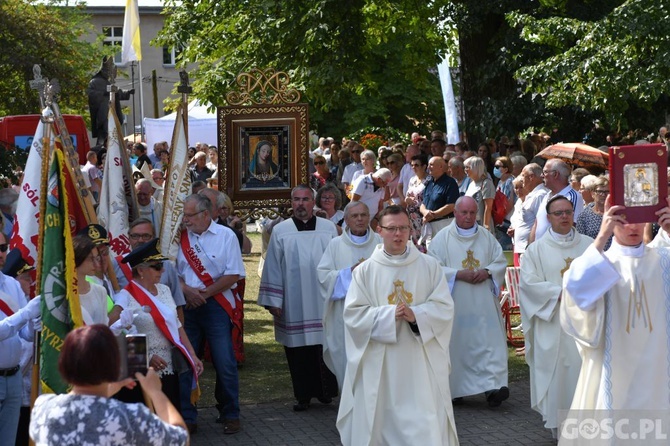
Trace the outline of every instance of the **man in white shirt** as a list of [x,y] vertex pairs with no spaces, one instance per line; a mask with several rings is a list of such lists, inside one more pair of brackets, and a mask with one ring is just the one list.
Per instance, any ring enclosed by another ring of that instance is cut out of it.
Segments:
[[353,176],[356,171],[363,170],[363,166],[361,162],[361,154],[365,148],[359,144],[355,144],[351,150],[351,154],[352,162],[346,166],[342,175],[342,184],[345,190],[350,186],[353,180]]
[[[224,427],[224,434],[233,434],[240,431],[239,410],[239,385],[237,367],[233,347],[237,318],[235,309],[240,305],[235,288],[239,278],[245,271],[237,238],[231,229],[218,224],[212,220],[212,202],[204,196],[193,194],[184,199],[183,223],[186,228],[182,234],[181,243],[176,262],[186,302],[185,319],[185,330],[194,349],[198,351],[204,336],[208,341],[217,378],[222,385],[222,395],[224,399],[220,412]],[[186,422],[192,429],[196,422],[197,410],[182,396],[182,414]]]
[[521,176],[523,178],[524,188],[529,191],[521,207],[521,217],[519,220],[519,224],[510,231],[514,238],[514,266],[520,266],[520,260],[529,242],[532,229],[534,226],[538,212],[544,198],[548,191],[544,184],[542,177],[542,169],[537,163],[532,163],[525,166],[522,171]]
[[570,184],[569,180],[572,170],[565,162],[559,159],[550,159],[546,163],[542,171],[545,186],[550,192],[545,196],[538,210],[535,223],[535,228],[531,231],[530,242],[539,239],[546,232],[549,227],[546,211],[546,205],[549,199],[557,195],[563,195],[572,203],[574,212],[573,217],[573,222],[576,222],[579,215],[583,209],[584,205],[583,199],[580,193],[574,190]]

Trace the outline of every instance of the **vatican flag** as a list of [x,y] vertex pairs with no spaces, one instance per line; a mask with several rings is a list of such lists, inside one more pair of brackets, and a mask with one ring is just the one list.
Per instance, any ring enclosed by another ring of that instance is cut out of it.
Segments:
[[138,0],[126,0],[126,4],[124,21],[122,45],[122,63],[126,63],[132,61],[141,61],[142,57],[141,50],[140,30],[139,28],[140,22],[138,4]]

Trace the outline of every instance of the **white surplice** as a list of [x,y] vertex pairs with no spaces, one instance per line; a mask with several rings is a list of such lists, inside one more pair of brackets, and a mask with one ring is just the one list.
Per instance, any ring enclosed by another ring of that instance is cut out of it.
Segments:
[[282,308],[282,314],[280,318],[275,317],[275,340],[286,347],[298,347],[323,344],[322,326],[323,310],[323,301],[320,297],[320,286],[316,272],[317,265],[331,239],[338,236],[336,226],[329,220],[317,217],[315,230],[298,231],[293,220],[289,219],[278,224],[273,229],[266,255],[259,291],[258,304],[264,306]]
[[530,369],[531,407],[542,415],[546,428],[558,428],[558,412],[570,408],[581,366],[581,359],[574,339],[562,330],[560,323],[560,297],[562,289],[562,278],[573,260],[579,257],[594,240],[578,233],[573,229],[567,238],[557,235],[550,230],[534,243],[529,244],[521,261],[520,288],[520,304],[525,340],[525,357]]
[[[506,339],[499,302],[500,285],[503,279],[507,262],[499,243],[491,233],[478,226],[472,235],[459,235],[455,221],[434,237],[427,251],[441,262],[454,301],[455,311],[453,334],[450,349],[452,368],[450,378],[450,388],[454,398],[477,394],[507,386],[508,382],[508,364]],[[476,285],[455,279],[456,273],[463,269],[488,269],[492,277]]]
[[610,249],[603,254],[591,245],[580,258],[575,260],[564,278],[563,304],[561,308],[561,326],[576,339],[583,363],[571,409],[640,410],[657,410],[664,414],[670,409],[670,252],[669,248],[627,247],[619,245],[615,238]]
[[352,277],[351,266],[369,258],[373,250],[381,241],[379,235],[368,229],[365,240],[358,241],[360,238],[352,235],[347,227],[340,236],[331,240],[322,257],[317,269],[321,290],[321,294],[324,304],[323,327],[324,332],[323,359],[328,368],[335,374],[341,391],[347,360],[344,342],[344,326],[343,317],[344,299],[349,288]]
[[[438,261],[420,253],[410,242],[404,255],[390,256],[383,251],[382,244],[377,247],[370,258],[355,269],[344,307],[345,338],[348,360],[337,421],[337,425],[343,445],[458,445],[449,385],[449,343],[453,318],[453,302]],[[396,301],[406,300],[415,313],[419,334],[414,333],[407,321],[395,319]]]

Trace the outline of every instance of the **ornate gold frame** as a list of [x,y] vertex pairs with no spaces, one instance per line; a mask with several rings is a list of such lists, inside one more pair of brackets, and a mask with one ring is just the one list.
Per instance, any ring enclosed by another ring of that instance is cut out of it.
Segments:
[[[256,69],[238,75],[236,81],[238,91],[230,91],[226,96],[227,103],[232,105],[218,108],[217,113],[219,151],[219,189],[226,193],[231,199],[238,215],[245,217],[257,218],[267,215],[271,217],[286,213],[290,206],[290,192],[293,187],[307,183],[308,175],[309,132],[308,105],[300,102],[300,92],[290,88],[290,78],[286,73],[268,69]],[[282,186],[246,187],[251,150],[246,141],[241,140],[247,129],[275,129],[279,127],[285,128],[286,142],[282,153],[277,154],[282,157]]]

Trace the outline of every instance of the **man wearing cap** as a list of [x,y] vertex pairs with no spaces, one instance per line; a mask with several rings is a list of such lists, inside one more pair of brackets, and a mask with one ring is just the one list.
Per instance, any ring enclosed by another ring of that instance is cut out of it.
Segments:
[[[33,333],[32,320],[40,315],[40,304],[39,299],[34,299],[28,303],[20,284],[15,279],[0,272],[0,440],[5,444],[14,444],[16,436],[22,402],[22,376],[20,372],[20,364],[22,353],[22,346],[21,339],[28,341],[33,341]],[[0,267],[4,267],[6,261],[8,246],[6,237],[3,233],[0,237]]]
[[[239,315],[236,283],[245,272],[238,241],[232,230],[216,223],[212,219],[212,203],[207,197],[192,193],[184,201],[182,224],[187,228],[182,232],[180,246],[177,257],[177,269],[182,283],[182,287],[187,303],[185,314],[185,330],[195,350],[198,351],[201,345],[203,332],[209,344],[218,381],[222,384],[222,405],[220,412],[224,427],[224,434],[233,434],[240,431],[239,410],[239,387],[237,367],[232,340],[234,330],[239,330]],[[182,397],[182,414],[187,424],[194,428],[197,418],[196,408]]]
[[203,152],[197,152],[192,159],[196,162],[191,166],[192,181],[202,181],[204,182],[214,174],[214,171],[207,167],[207,155]]
[[143,178],[138,180],[135,184],[136,193],[139,207],[139,213],[140,217],[148,218],[152,223],[155,229],[156,233],[160,233],[161,225],[161,221],[163,210],[162,204],[153,197],[154,190],[151,184],[150,180]]

